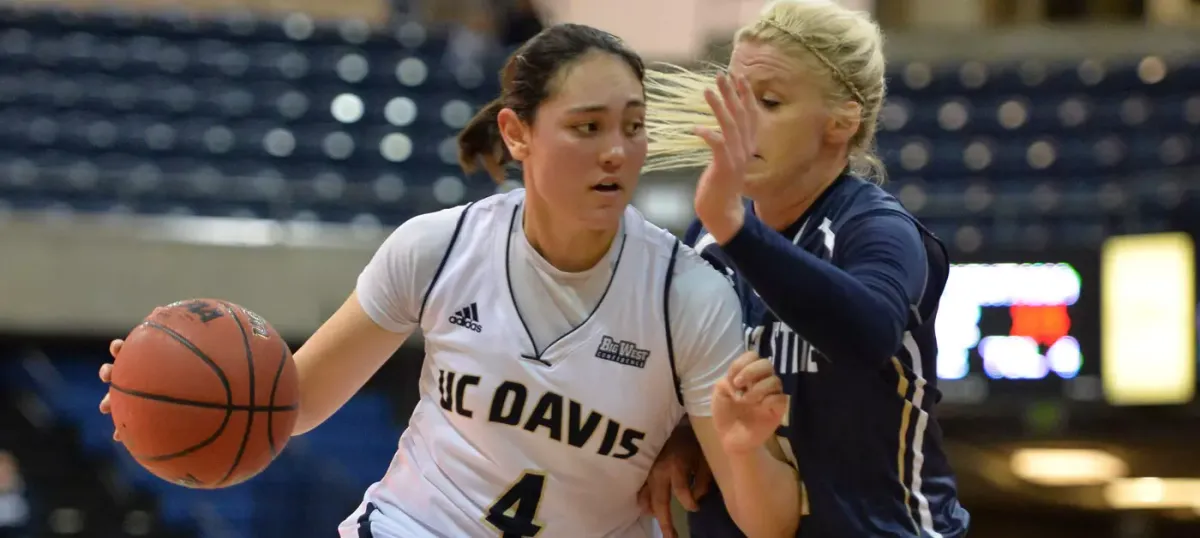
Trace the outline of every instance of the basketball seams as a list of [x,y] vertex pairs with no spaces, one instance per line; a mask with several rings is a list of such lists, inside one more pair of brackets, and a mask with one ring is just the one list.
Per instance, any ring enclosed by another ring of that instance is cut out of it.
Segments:
[[281,412],[298,410],[298,404],[274,406],[261,405],[230,405],[186,399],[135,390],[110,384],[111,389],[126,395],[148,400],[164,403],[190,407],[227,411]]
[[[267,436],[269,448],[273,459],[278,454],[273,433],[273,416],[275,408],[275,399],[277,395],[278,385],[287,362],[290,351],[287,342],[280,339],[281,345],[281,354],[279,364],[273,380],[267,408]],[[294,409],[298,409],[298,404],[289,407]]]
[[[110,388],[127,395],[145,399],[184,406],[233,411],[279,412],[299,410],[298,404],[275,406],[273,397],[269,405],[265,406],[255,405],[253,401],[248,405],[239,405],[233,403],[231,384],[221,368],[210,357],[180,334],[168,327],[152,321],[145,321],[140,325],[163,332],[190,351],[208,365],[217,376],[226,395],[224,404],[176,397],[126,388],[110,382]],[[275,382],[276,386],[285,364],[281,363]],[[276,387],[272,387],[272,394],[274,395]],[[286,348],[284,360],[286,359]]]
[[142,325],[161,331],[185,347],[210,367],[218,378],[222,385],[225,395],[227,406],[233,406],[233,400],[232,387],[230,381],[221,368],[214,360],[192,343],[185,337],[169,327],[153,321],[144,321]]
[[[210,357],[180,334],[169,327],[153,321],[143,321],[142,326],[163,332],[173,340],[179,343],[200,359],[214,371],[221,383],[226,395],[225,413],[220,425],[212,435],[201,442],[175,453],[153,456],[140,456],[131,454],[135,459],[154,462],[173,459],[191,454],[213,443],[220,438],[230,421],[233,413],[232,388],[228,379],[218,365]],[[111,387],[121,392],[132,395],[130,389],[124,389],[111,383]],[[151,399],[159,400],[166,397],[161,395],[147,395],[156,397]]]
[[[242,337],[248,369],[248,382],[249,402],[252,406],[256,402],[255,394],[256,382],[252,348],[248,334],[241,318],[237,313],[235,308],[227,302],[221,301],[220,303],[233,318]],[[251,435],[255,410],[248,410],[246,428],[233,462],[230,468],[222,479],[218,481],[217,485],[224,484],[231,476],[241,462]]]

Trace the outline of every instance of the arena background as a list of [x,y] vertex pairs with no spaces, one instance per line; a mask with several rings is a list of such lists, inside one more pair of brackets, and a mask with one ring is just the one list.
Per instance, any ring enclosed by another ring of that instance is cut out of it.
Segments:
[[[731,30],[757,12],[762,0],[354,0],[29,1],[0,3],[0,487],[0,536],[273,538],[328,536],[385,468],[413,405],[421,342],[411,342],[336,417],[293,443],[269,470],[248,483],[215,493],[183,489],[150,477],[110,437],[113,423],[95,410],[105,388],[95,377],[110,338],[123,335],[155,306],[195,296],[223,297],[257,310],[298,345],[350,292],[357,272],[390,229],[414,214],[463,203],[496,190],[484,177],[464,177],[454,164],[453,134],[495,92],[498,61],[545,19],[592,23],[621,35],[652,59],[689,62],[727,55]],[[939,319],[939,373],[946,396],[941,415],[976,538],[1200,537],[1200,419],[1195,394],[1195,232],[1200,229],[1200,3],[1195,0],[857,0],[853,5],[875,11],[888,36],[890,98],[881,119],[880,149],[892,176],[887,187],[953,247],[956,264]],[[635,202],[654,220],[677,231],[689,221],[693,174],[647,177]]]

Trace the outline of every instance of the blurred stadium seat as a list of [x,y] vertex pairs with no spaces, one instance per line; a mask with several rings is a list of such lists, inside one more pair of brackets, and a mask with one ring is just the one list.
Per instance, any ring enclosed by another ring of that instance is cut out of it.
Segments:
[[460,177],[452,138],[477,107],[495,94],[494,64],[443,75],[436,65],[439,38],[409,24],[386,33],[347,23],[316,22],[300,14],[273,21],[251,18],[205,23],[186,18],[157,18],[125,13],[71,14],[9,10],[0,14],[0,49],[7,59],[0,66],[0,141],[5,149],[0,156],[0,205],[17,208],[158,213],[170,212],[206,215],[396,224],[426,207],[451,205],[492,191],[490,182]]
[[[496,92],[494,76],[501,54],[450,73],[439,65],[445,36],[412,22],[377,29],[363,23],[319,21],[297,13],[278,19],[245,15],[209,21],[167,14],[156,16],[130,12],[76,13],[9,9],[0,14],[0,103],[0,207],[53,209],[59,211],[166,213],[332,221],[391,226],[425,209],[448,206],[489,193],[494,188],[485,178],[461,176],[452,141],[456,131]],[[899,192],[908,186],[907,195],[941,197],[947,207],[961,207],[969,184],[1000,192],[1013,218],[1036,218],[1047,189],[1023,188],[1033,181],[1103,182],[1139,174],[1138,181],[1157,181],[1152,173],[1200,165],[1200,60],[1148,57],[1066,62],[1036,61],[932,65],[917,61],[892,65],[889,77],[892,98],[881,116],[880,147]],[[1078,237],[1057,227],[1055,237],[1072,240]]]

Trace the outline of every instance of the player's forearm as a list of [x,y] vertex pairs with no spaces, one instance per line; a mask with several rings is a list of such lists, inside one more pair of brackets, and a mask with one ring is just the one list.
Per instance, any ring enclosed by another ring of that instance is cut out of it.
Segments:
[[376,325],[360,306],[355,295],[351,296],[339,310],[316,331],[313,335],[294,355],[299,383],[300,403],[293,435],[300,435],[320,425],[348,401],[396,351],[408,335],[390,332]]
[[823,353],[833,359],[859,363],[871,367],[880,365],[894,353],[899,344],[907,309],[902,305],[893,309],[874,290],[847,272],[799,247],[749,214],[742,227],[721,249],[736,266],[738,273],[749,282],[780,319]]
[[297,417],[292,436],[301,435],[317,427],[331,416],[353,396],[366,380],[360,376],[347,376],[345,372],[337,372],[336,361],[333,357],[323,358],[316,353],[302,348],[296,355],[298,370],[300,401]]
[[731,516],[748,538],[793,538],[799,526],[802,505],[800,479],[795,469],[771,455],[764,447],[743,455],[730,455],[729,459],[731,488],[725,494],[726,504]]

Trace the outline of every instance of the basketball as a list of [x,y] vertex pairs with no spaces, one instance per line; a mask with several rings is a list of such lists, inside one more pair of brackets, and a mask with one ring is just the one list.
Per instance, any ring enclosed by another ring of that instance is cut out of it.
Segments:
[[129,333],[114,363],[110,387],[111,414],[121,442],[138,463],[159,478],[190,488],[211,489],[227,487],[243,482],[263,471],[288,443],[297,417],[299,394],[297,373],[288,346],[265,319],[238,305],[214,299],[190,299],[159,308]]

